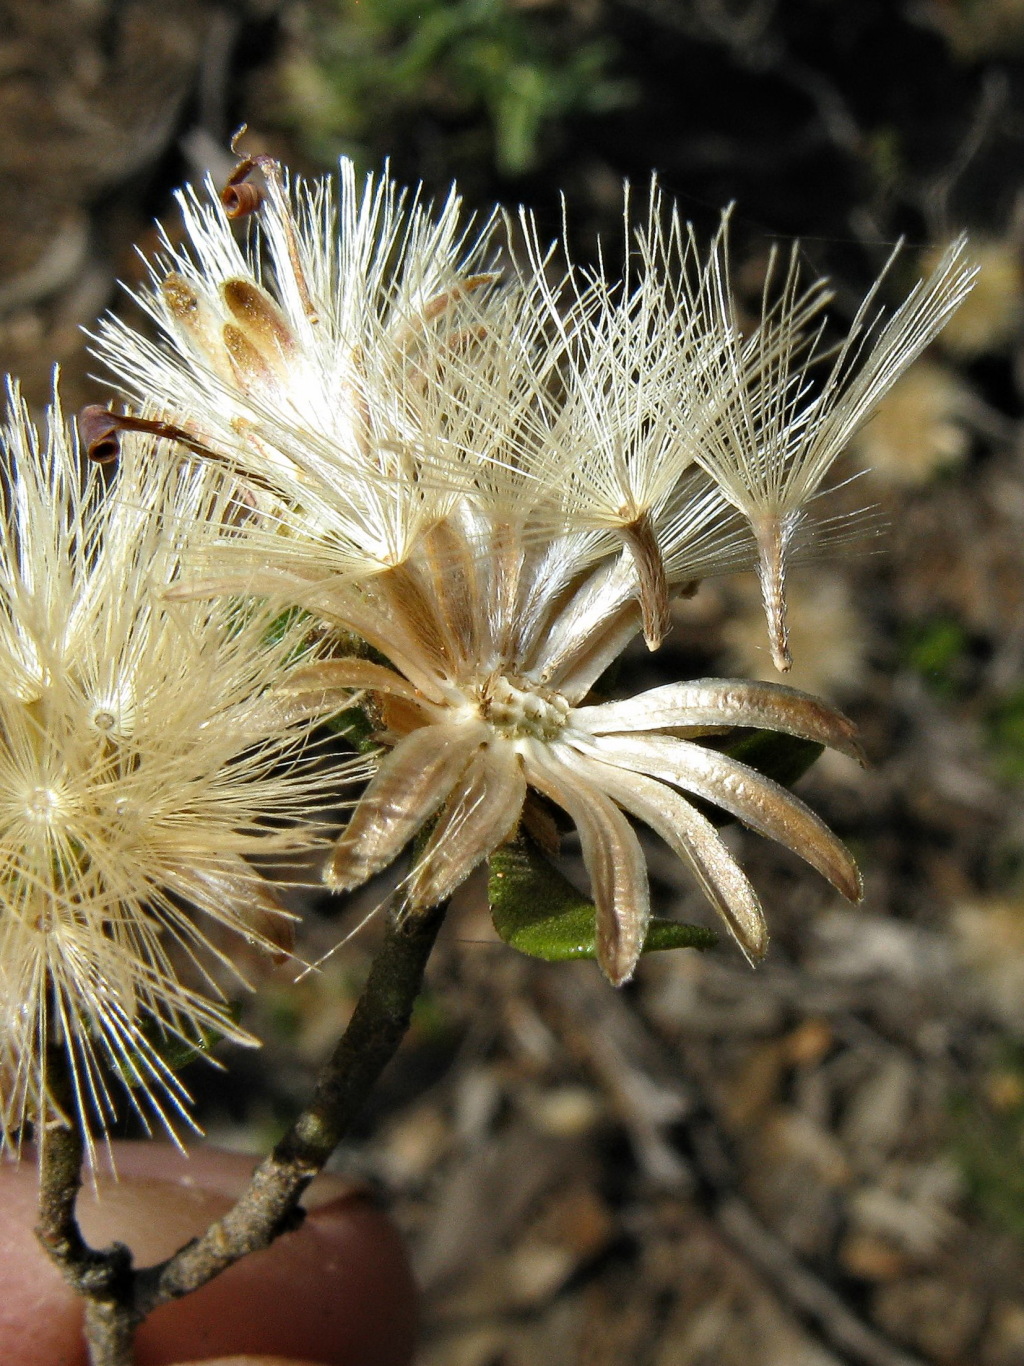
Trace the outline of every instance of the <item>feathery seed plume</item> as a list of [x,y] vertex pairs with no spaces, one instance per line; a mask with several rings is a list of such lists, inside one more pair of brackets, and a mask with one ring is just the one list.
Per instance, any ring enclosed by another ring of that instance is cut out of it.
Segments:
[[[41,438],[13,388],[0,451],[4,491],[0,543],[0,1133],[13,1144],[28,1121],[44,1143],[47,1121],[77,1109],[86,1134],[105,1131],[115,1116],[115,1091],[122,1086],[144,1122],[187,1120],[188,1095],[165,1060],[164,1044],[202,1047],[211,1034],[254,1043],[235,1022],[218,977],[241,982],[226,940],[232,934],[273,953],[289,946],[292,922],[267,881],[246,861],[250,855],[274,858],[316,842],[312,821],[328,800],[307,753],[313,708],[285,703],[272,690],[310,660],[301,623],[281,626],[270,608],[229,599],[167,603],[159,591],[175,581],[201,539],[238,512],[222,475],[193,465],[148,438],[128,437],[113,497],[95,467],[83,476],[77,449],[55,404]],[[71,1099],[53,1084],[54,1061],[71,1080]]]
[[810,388],[823,289],[799,290],[794,275],[749,338],[741,334],[728,293],[724,227],[703,264],[691,233],[652,187],[646,218],[628,240],[625,281],[556,263],[524,213],[525,254],[498,273],[499,216],[468,228],[453,194],[438,211],[369,176],[361,192],[344,162],[337,200],[327,183],[289,185],[273,166],[253,246],[243,252],[221,207],[182,195],[189,247],[165,250],[144,300],[170,344],[157,347],[114,319],[101,332],[100,352],[139,401],[161,394],[160,413],[190,444],[249,480],[256,515],[207,559],[205,592],[248,589],[282,596],[371,646],[376,659],[338,651],[292,679],[294,696],[361,695],[385,753],[326,865],[326,881],[339,891],[355,887],[391,862],[417,831],[428,830],[407,884],[412,908],[438,903],[549,801],[576,825],[596,904],[599,963],[615,984],[633,974],[649,918],[648,876],[631,816],[657,832],[689,867],[747,956],[759,959],[768,941],[754,889],[695,799],[712,804],[799,853],[850,899],[860,897],[860,875],[844,846],[800,800],[755,770],[700,741],[725,727],[768,728],[861,755],[849,720],[812,697],[778,685],[712,678],[674,684],[616,703],[590,699],[592,685],[641,629],[653,649],[667,630],[669,601],[708,575],[761,563],[780,663],[784,654],[780,599],[786,536],[854,427],[945,318],[969,282],[957,253],[899,311],[864,358],[865,307],[819,394]]
[[824,323],[807,330],[827,300],[817,285],[802,291],[795,250],[790,258],[779,299],[771,301],[772,265],[767,273],[762,321],[747,337],[734,320],[725,259],[714,273],[722,314],[730,319],[713,416],[693,440],[693,456],[749,522],[757,542],[759,573],[773,659],[780,672],[790,669],[784,582],[787,559],[798,529],[805,532],[806,508],[818,493],[834,463],[889,390],[939,332],[969,292],[977,272],[965,258],[966,238],[960,238],[947,249],[926,281],[918,282],[900,308],[886,321],[876,296],[895,253],[860,307],[844,341],[834,352],[823,347]]

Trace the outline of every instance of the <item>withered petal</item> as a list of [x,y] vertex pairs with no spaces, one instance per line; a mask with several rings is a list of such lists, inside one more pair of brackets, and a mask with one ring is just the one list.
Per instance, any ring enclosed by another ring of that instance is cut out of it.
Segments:
[[751,884],[710,821],[672,787],[640,774],[616,768],[577,754],[573,763],[632,815],[650,827],[693,872],[707,897],[721,916],[734,939],[751,962],[762,959],[768,947],[768,931],[760,902]]
[[475,750],[489,738],[490,731],[483,723],[427,725],[407,735],[385,756],[334,849],[324,870],[324,880],[334,891],[345,891],[359,885],[391,862],[420,827],[444,803],[464,773]]
[[226,854],[217,866],[180,865],[176,870],[175,890],[202,906],[214,905],[220,908],[235,906],[244,908],[239,915],[239,929],[261,947],[274,949],[276,962],[288,957],[294,945],[294,923],[296,918],[280,901],[274,887],[238,855]]
[[498,738],[475,753],[458,786],[452,791],[413,873],[408,890],[410,905],[426,907],[437,904],[449,896],[469,875],[511,832],[522,812],[527,789],[520,758],[512,743]]
[[764,728],[823,744],[865,764],[865,758],[853,721],[818,698],[782,684],[744,680],[700,679],[663,685],[625,700],[575,709],[570,720],[573,728],[595,735],[666,729],[671,727],[720,725]]
[[613,734],[588,741],[567,732],[566,741],[596,759],[676,785],[724,809],[757,832],[789,848],[814,867],[850,901],[859,901],[862,895],[861,877],[853,858],[843,844],[811,809],[780,785],[739,761],[692,742],[665,736],[626,737]]
[[290,676],[288,682],[279,691],[290,696],[320,696],[338,689],[356,689],[383,692],[415,702],[422,701],[421,695],[407,680],[393,670],[369,660],[356,657],[347,657],[322,661],[296,671]]
[[371,604],[360,600],[355,594],[339,595],[336,585],[328,583],[315,585],[300,604],[335,619],[382,653],[431,701],[443,704],[446,696],[439,685],[435,661],[426,657],[413,630],[389,613],[383,613]]
[[597,913],[597,957],[603,972],[614,985],[621,985],[632,976],[642,949],[650,917],[649,885],[646,864],[637,836],[617,805],[595,785],[581,780],[580,774],[556,759],[550,747],[531,740],[523,748],[527,782],[568,813],[578,831]]

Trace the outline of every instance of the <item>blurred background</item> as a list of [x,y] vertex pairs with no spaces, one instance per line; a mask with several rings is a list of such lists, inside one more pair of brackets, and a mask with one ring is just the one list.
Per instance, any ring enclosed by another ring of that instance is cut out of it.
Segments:
[[[380,1184],[409,1240],[426,1296],[422,1366],[921,1366],[1024,1366],[1024,0],[66,0],[0,3],[0,362],[43,404],[58,360],[68,407],[103,400],[80,333],[107,307],[132,308],[115,281],[141,282],[157,219],[176,236],[172,190],[185,179],[227,175],[231,132],[248,122],[247,150],[269,150],[302,172],[326,171],[342,153],[441,195],[456,177],[470,206],[526,202],[554,237],[565,192],[574,251],[592,260],[598,233],[617,249],[624,176],[643,188],[653,170],[704,235],[732,200],[737,285],[756,300],[771,242],[800,240],[809,271],[832,277],[837,322],[847,322],[898,238],[907,242],[887,289],[896,300],[957,231],[967,229],[982,274],[972,299],[893,391],[847,457],[834,508],[877,507],[885,529],[838,558],[804,566],[792,575],[793,682],[843,705],[861,726],[871,767],[826,756],[799,788],[859,855],[868,892],[852,910],[796,860],[741,830],[730,834],[763,897],[774,933],[767,964],[753,973],[731,947],[646,957],[632,986],[616,994],[589,964],[550,966],[519,957],[495,938],[480,883],[460,893],[407,1044],[338,1164]],[[255,1151],[282,1130],[354,1002],[378,928],[372,923],[296,989],[283,973],[245,1007],[268,1046],[219,1077],[189,1071],[211,1139]],[[752,584],[720,580],[683,604],[664,650],[630,655],[631,687],[721,672],[773,676]],[[688,920],[709,915],[678,864],[650,843],[657,910]],[[304,948],[325,954],[385,893],[376,885],[357,901],[315,908]]]

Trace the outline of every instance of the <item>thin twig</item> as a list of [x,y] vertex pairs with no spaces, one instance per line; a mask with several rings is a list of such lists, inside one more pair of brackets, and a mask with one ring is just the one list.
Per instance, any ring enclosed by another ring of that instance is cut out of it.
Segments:
[[[54,1125],[45,1135],[40,1158],[40,1242],[71,1285],[86,1301],[85,1328],[92,1366],[132,1366],[134,1332],[151,1310],[196,1290],[245,1255],[268,1247],[279,1235],[301,1224],[300,1197],[345,1135],[407,1031],[426,965],[447,908],[443,906],[412,914],[397,906],[391,910],[385,935],[347,1029],[319,1077],[313,1099],[272,1152],[258,1167],[238,1203],[199,1237],[156,1266],[133,1270],[129,1249],[118,1243],[103,1251],[90,1248],[83,1239],[74,1212],[80,1184],[85,1138],[73,1120]],[[74,1104],[65,1107],[69,1117],[78,1114]]]
[[413,1005],[421,986],[425,966],[444,915],[444,907],[411,915],[392,910],[383,945],[373,962],[370,973],[351,1020],[330,1061],[322,1071],[312,1101],[266,1159],[257,1167],[249,1186],[236,1205],[202,1235],[161,1264],[138,1272],[137,1302],[144,1313],[197,1289],[243,1256],[268,1246],[273,1239],[302,1221],[298,1201],[311,1180],[319,1172],[355,1118],[387,1062],[393,1057],[408,1027]]
[[803,1265],[784,1242],[766,1228],[745,1202],[735,1196],[727,1196],[718,1203],[715,1213],[719,1225],[732,1242],[781,1294],[787,1303],[816,1324],[830,1345],[842,1351],[851,1360],[866,1366],[925,1366],[920,1358],[904,1351],[890,1342],[850,1310],[839,1294]]
[[[39,1136],[39,1218],[36,1228],[37,1236],[50,1257],[63,1269],[79,1262],[87,1249],[76,1218],[75,1207],[82,1180],[81,1173],[84,1151],[83,1135],[77,1125],[53,1120]],[[47,1063],[47,1078],[55,1092],[57,1085],[54,1063],[60,1066],[59,1056]]]

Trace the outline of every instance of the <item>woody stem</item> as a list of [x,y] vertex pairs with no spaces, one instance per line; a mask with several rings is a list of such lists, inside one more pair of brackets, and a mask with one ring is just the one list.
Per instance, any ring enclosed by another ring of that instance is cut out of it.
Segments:
[[385,935],[347,1028],[319,1076],[312,1099],[267,1158],[259,1164],[238,1203],[200,1236],[157,1265],[133,1270],[129,1249],[119,1245],[95,1251],[84,1242],[74,1214],[85,1144],[73,1104],[61,1109],[71,1118],[47,1131],[41,1153],[39,1239],[75,1290],[86,1299],[86,1330],[91,1366],[132,1366],[135,1329],[153,1309],[194,1291],[249,1253],[264,1249],[280,1235],[302,1223],[301,1196],[351,1126],[387,1063],[395,1054],[407,1030],[429,957],[445,915],[446,905],[414,913],[399,905],[390,910]]

